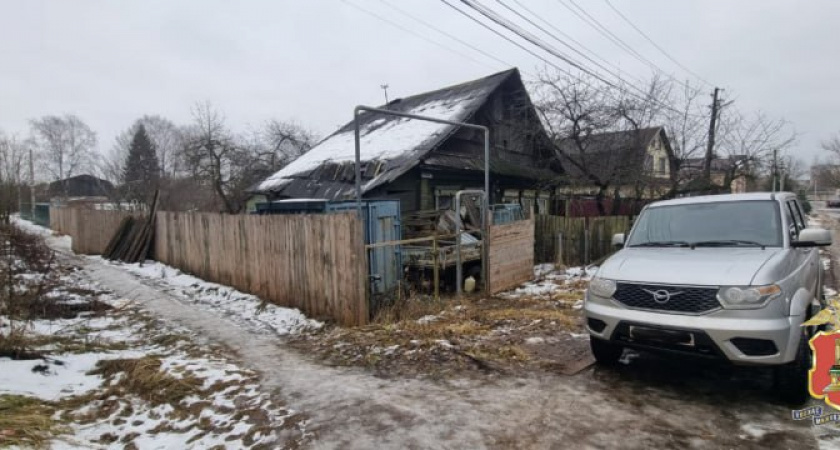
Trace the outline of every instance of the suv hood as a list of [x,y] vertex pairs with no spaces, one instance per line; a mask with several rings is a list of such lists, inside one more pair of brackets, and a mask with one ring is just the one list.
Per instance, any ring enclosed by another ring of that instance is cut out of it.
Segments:
[[783,250],[779,248],[760,248],[697,248],[693,250],[689,248],[628,248],[620,251],[606,261],[598,271],[598,276],[615,280],[659,284],[695,285],[700,286],[749,285],[761,267],[769,260]]

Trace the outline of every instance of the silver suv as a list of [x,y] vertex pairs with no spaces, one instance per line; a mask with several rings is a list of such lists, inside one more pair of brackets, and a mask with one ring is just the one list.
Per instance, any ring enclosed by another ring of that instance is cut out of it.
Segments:
[[613,364],[620,358],[624,347],[729,361],[736,364],[775,366],[777,387],[787,400],[798,402],[808,399],[807,372],[810,366],[808,336],[816,331],[806,329],[800,325],[820,309],[824,301],[822,293],[823,269],[816,247],[832,244],[830,231],[807,227],[807,218],[793,193],[752,193],[685,198],[652,203],[642,211],[628,236],[620,234],[613,237],[613,244],[623,248],[604,262],[591,282],[585,298],[585,313],[593,354],[600,363]]

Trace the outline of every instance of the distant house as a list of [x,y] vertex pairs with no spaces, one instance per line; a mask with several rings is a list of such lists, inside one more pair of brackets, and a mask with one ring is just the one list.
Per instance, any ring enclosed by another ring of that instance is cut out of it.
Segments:
[[[519,202],[528,207],[532,205],[540,212],[547,212],[551,193],[550,184],[557,178],[560,168],[552,165],[551,147],[517,69],[512,69],[472,81],[392,101],[383,107],[390,110],[488,126],[491,130],[491,202]],[[459,127],[374,113],[363,113],[360,117],[363,194],[365,198],[399,199],[403,212],[449,208],[455,193],[463,189],[484,189],[483,132]],[[249,207],[260,201],[296,198],[311,198],[335,200],[354,198],[354,123],[350,122],[326,138],[305,154],[284,168],[250,189],[252,195]]]
[[114,191],[114,187],[112,183],[106,180],[95,177],[91,175],[83,174],[50,183],[47,187],[45,194],[48,200],[80,201],[87,200],[107,200],[112,197]]
[[[725,157],[718,157],[712,158],[710,166],[710,180],[713,185],[718,187],[724,193],[743,193],[748,191],[748,174],[750,169],[749,158],[745,155],[732,155]],[[680,168],[680,180],[682,185],[688,188],[702,178],[704,172],[705,158],[688,158],[682,161]]]
[[567,196],[593,195],[599,190],[592,179],[609,180],[611,190],[618,188],[621,198],[643,199],[655,197],[667,188],[670,175],[669,157],[671,144],[663,127],[652,127],[641,129],[602,133],[581,137],[576,141],[571,138],[562,139],[558,144],[558,148],[563,154],[561,160],[566,176],[566,185],[558,189],[558,193]]

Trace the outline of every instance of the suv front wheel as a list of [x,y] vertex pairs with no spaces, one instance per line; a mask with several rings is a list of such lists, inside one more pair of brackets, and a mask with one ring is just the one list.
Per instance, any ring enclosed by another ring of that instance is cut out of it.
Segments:
[[590,344],[591,350],[597,362],[604,365],[612,365],[616,364],[623,353],[623,347],[614,344],[604,340],[592,337],[590,337]]
[[780,366],[775,369],[775,385],[782,400],[795,405],[800,405],[806,402],[810,397],[808,389],[808,374],[811,364],[809,338],[808,334],[803,333],[800,338],[796,356],[793,361],[784,365]]

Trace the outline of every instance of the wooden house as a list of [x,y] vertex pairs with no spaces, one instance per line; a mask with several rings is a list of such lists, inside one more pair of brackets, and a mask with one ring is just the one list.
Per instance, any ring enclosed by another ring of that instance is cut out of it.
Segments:
[[[512,69],[472,81],[392,101],[380,108],[454,121],[485,125],[491,129],[491,203],[520,202],[527,208],[533,205],[539,213],[547,213],[552,183],[559,178],[561,169],[552,154],[551,147],[517,69]],[[360,115],[363,196],[367,198],[400,200],[403,213],[424,210],[449,208],[456,191],[464,189],[483,189],[484,163],[483,133],[472,129],[367,112]],[[250,205],[260,201],[299,198],[341,200],[354,198],[354,123],[350,122],[284,168],[249,190],[253,195]]]

